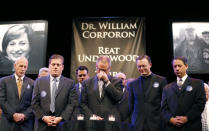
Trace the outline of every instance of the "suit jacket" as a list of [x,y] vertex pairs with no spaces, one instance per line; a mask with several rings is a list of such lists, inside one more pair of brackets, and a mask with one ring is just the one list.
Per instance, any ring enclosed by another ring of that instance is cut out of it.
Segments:
[[99,116],[104,118],[104,120],[108,120],[108,116],[111,114],[115,116],[115,120],[118,121],[120,121],[120,116],[116,106],[122,97],[122,81],[116,78],[114,78],[110,76],[108,76],[111,83],[106,87],[103,87],[101,98],[100,97],[99,93],[98,80],[97,76],[95,76],[83,81],[83,87],[81,93],[80,99],[79,100],[81,109],[81,113],[83,113],[84,114],[86,119],[89,119],[92,114],[95,114]]
[[[45,76],[47,77],[42,77],[36,80],[34,86],[33,96],[32,103],[33,111],[38,121],[37,122],[37,130],[40,131],[46,131],[50,129],[45,122],[42,121],[42,117],[44,116],[51,115],[50,110],[51,97],[50,88],[50,76]],[[61,116],[62,117],[64,121],[68,120],[71,118],[74,107],[78,105],[78,97],[76,91],[74,87],[74,81],[70,79],[63,76],[61,76],[59,82],[58,89],[56,93],[55,102],[55,109],[54,116],[59,117]]]
[[[71,120],[77,120],[77,115],[81,113],[80,110],[80,109],[79,105],[75,107],[73,113],[72,118],[71,116]],[[79,83],[75,84],[75,86],[76,92],[78,96],[78,102],[79,100],[80,94],[81,94],[79,90]]]
[[123,87],[125,88],[125,91],[124,91],[122,99],[120,100],[117,106],[118,110],[120,114],[121,121],[124,122],[130,123],[130,115],[128,102],[128,98],[129,94],[128,91],[127,86]]
[[163,77],[152,73],[151,79],[150,80],[149,85],[147,88],[146,86],[147,90],[146,92],[143,92],[142,85],[142,76],[133,81],[128,84],[129,92],[129,104],[130,112],[132,113],[132,117],[131,122],[134,126],[134,127],[137,131],[141,131],[144,125],[144,122],[146,122],[146,126],[148,126],[150,131],[160,131],[162,126],[161,119],[160,111],[160,107],[162,95],[162,91],[167,82],[166,78]]
[[[187,77],[187,78],[182,86],[182,88],[180,91],[178,88],[176,81],[173,82],[169,84],[164,88],[163,93],[161,106],[163,117],[166,123],[165,127],[166,131],[200,131],[202,130],[201,123],[201,114],[204,108],[206,100],[204,86],[203,82],[200,80]],[[188,120],[186,124],[181,127],[176,127],[169,123],[170,118],[176,116],[187,116]]]
[[[0,79],[0,107],[2,108],[3,112],[2,116],[2,120],[0,120],[0,127],[1,131],[13,131],[14,129],[22,131],[33,131],[34,117],[32,110],[31,104],[33,88],[34,81],[31,79],[25,76],[23,80],[23,84],[21,94],[21,98],[19,99],[17,86],[16,82],[15,75],[9,75],[11,76],[7,76]],[[26,119],[24,122],[18,124],[14,122],[13,118],[13,114],[16,113],[22,113],[25,115]]]

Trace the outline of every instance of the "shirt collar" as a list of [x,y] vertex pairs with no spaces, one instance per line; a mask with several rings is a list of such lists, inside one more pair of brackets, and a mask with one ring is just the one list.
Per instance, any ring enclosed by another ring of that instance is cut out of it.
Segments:
[[54,78],[56,78],[57,82],[58,80],[59,82],[61,75],[57,77],[55,77],[54,77],[50,75],[50,81],[53,81]]
[[[16,73],[14,73],[16,81],[18,81],[18,77],[19,78]],[[24,74],[21,78],[22,82],[24,80],[22,79],[26,76]]]
[[[183,82],[183,84],[188,76],[187,74],[181,78]],[[178,77],[177,76],[177,81],[179,81],[181,79]]]
[[152,76],[152,72],[151,74],[147,76],[143,76],[142,74],[142,78],[146,79],[151,77]]

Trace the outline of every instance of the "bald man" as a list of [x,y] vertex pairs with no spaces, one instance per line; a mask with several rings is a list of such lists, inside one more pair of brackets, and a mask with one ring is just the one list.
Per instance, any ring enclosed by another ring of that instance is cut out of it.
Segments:
[[31,102],[33,89],[33,85],[34,81],[31,79],[25,76],[25,72],[27,71],[28,65],[28,61],[25,57],[21,57],[15,61],[14,65],[15,73],[9,76],[4,77],[0,79],[0,107],[1,107],[3,111],[2,115],[2,119],[0,122],[0,127],[1,131],[33,131],[34,116],[33,115],[31,106]]

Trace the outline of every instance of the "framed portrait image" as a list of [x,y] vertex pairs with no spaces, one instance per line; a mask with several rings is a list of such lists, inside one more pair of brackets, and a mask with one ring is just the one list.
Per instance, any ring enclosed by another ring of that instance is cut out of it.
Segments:
[[38,74],[38,72],[40,68],[45,66],[46,58],[47,40],[48,26],[48,22],[45,20],[29,20],[27,21],[18,21],[0,22],[0,74],[10,74],[14,72],[14,66],[13,68],[14,63],[18,58],[23,56],[27,58],[29,63],[28,64],[28,68],[26,74]]
[[189,64],[188,73],[193,74],[204,74],[209,73],[209,22],[193,22],[189,21],[191,22],[172,22],[172,28],[173,48],[174,57],[179,56],[183,56],[187,58],[188,66]]

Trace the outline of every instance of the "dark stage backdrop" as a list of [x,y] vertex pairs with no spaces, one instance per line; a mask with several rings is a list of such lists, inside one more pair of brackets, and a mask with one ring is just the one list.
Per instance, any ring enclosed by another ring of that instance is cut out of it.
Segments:
[[79,66],[84,65],[88,67],[90,75],[91,76],[95,75],[95,69],[96,61],[99,56],[107,55],[111,60],[112,65],[110,74],[114,76],[116,73],[121,72],[125,73],[127,76],[127,78],[135,78],[139,75],[136,69],[136,65],[135,61],[138,56],[146,53],[145,42],[145,18],[135,17],[128,17],[130,18],[122,17],[100,17],[96,18],[75,18],[72,23],[73,27],[73,40],[71,50],[71,77],[76,80],[76,68]]

